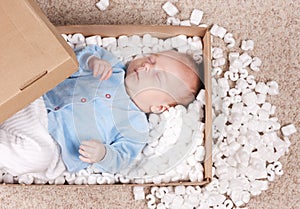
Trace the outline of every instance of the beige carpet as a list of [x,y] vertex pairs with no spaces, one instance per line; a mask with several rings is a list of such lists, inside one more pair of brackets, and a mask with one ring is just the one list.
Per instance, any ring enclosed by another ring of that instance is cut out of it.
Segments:
[[[218,0],[214,1],[202,0],[179,0],[176,4],[181,11],[180,19],[188,19],[193,8],[198,8],[204,11],[203,23],[211,24],[215,23],[228,29],[239,41],[243,39],[253,39],[255,43],[254,55],[260,57],[263,61],[262,71],[256,75],[261,81],[276,80],[280,85],[280,94],[271,98],[270,102],[278,107],[276,115],[282,125],[294,123],[299,132],[290,137],[291,143],[290,152],[279,160],[283,163],[284,175],[280,177],[276,177],[275,181],[269,184],[269,189],[260,195],[251,199],[247,206],[252,209],[293,209],[300,208],[300,173],[299,169],[300,159],[300,109],[300,52],[300,1],[255,0],[232,0],[228,1]],[[85,186],[81,188],[73,186],[0,186],[0,203],[2,208],[121,208],[134,209],[147,208],[143,201],[134,201],[131,191],[131,187],[117,186],[101,186]],[[99,11],[95,6],[96,0],[37,0],[41,7],[53,23],[57,25],[70,24],[166,24],[166,15],[160,7],[166,0],[143,1],[139,0],[111,0],[109,8],[103,12]]]

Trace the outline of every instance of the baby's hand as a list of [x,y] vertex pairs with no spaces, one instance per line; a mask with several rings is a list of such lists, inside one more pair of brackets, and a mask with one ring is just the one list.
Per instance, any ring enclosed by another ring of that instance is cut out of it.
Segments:
[[111,76],[112,72],[112,67],[110,63],[108,61],[100,59],[96,57],[92,57],[89,61],[88,64],[89,68],[93,70],[93,76],[96,77],[100,76],[100,80],[106,80]]
[[87,140],[82,142],[79,148],[80,157],[79,155],[79,157],[83,162],[90,163],[95,163],[101,161],[104,157],[106,153],[106,149],[104,145],[100,142],[96,140]]

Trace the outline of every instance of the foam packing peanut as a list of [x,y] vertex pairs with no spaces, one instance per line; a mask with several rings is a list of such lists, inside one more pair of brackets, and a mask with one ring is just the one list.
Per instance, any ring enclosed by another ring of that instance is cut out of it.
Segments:
[[99,10],[103,11],[107,9],[109,5],[109,0],[100,0],[97,4],[96,2],[96,6]]
[[179,11],[176,6],[169,1],[167,1],[162,7],[163,10],[170,16],[175,16]]
[[236,42],[234,38],[233,39],[233,34],[231,33],[226,33],[224,37],[224,42],[227,43],[227,47],[229,48],[233,48],[234,47]]
[[241,49],[245,51],[252,50],[254,49],[254,41],[252,40],[243,40],[242,42]]
[[77,33],[73,35],[72,36],[69,40],[72,44],[81,44],[85,43],[85,38],[82,34],[78,33]]
[[250,69],[256,72],[257,72],[261,69],[259,67],[261,66],[262,62],[260,59],[261,58],[255,57],[254,57],[251,64],[250,65]]
[[215,24],[214,24],[210,30],[210,31],[212,35],[220,38],[221,38],[222,40],[225,35],[227,31],[226,29]]
[[222,48],[217,47],[213,47],[212,50],[212,57],[216,59],[224,57],[223,56],[223,52]]
[[102,46],[102,41],[101,36],[97,35],[95,36],[91,36],[86,38],[85,40],[87,45],[95,45]]
[[281,129],[281,131],[284,136],[288,136],[297,132],[297,130],[295,126],[293,125],[295,124],[288,124],[290,125],[283,126]]
[[167,25],[178,25],[176,26],[180,25],[180,21],[181,22],[179,18],[172,17],[168,17],[167,20]]
[[115,37],[105,37],[107,38],[103,38],[102,41],[102,46],[105,48],[109,46],[116,46],[117,45],[117,41]]
[[144,187],[140,186],[136,186],[134,187],[133,188],[134,199],[136,200],[144,200],[145,198],[145,196]]
[[180,35],[176,36],[172,38],[171,39],[171,43],[173,48],[177,48],[181,46],[185,46],[187,43],[187,36],[185,35]]
[[243,65],[241,66],[245,67],[249,66],[252,61],[252,57],[245,52],[239,56],[239,61],[240,59]]
[[184,20],[180,22],[180,26],[191,26],[190,20]]
[[213,67],[212,70],[212,76],[216,76],[216,75],[220,76],[222,73],[223,72],[221,67]]
[[203,48],[201,38],[197,36],[193,36],[195,37],[190,37],[187,39],[188,43],[189,46],[191,50],[199,50]]
[[198,9],[194,9],[191,14],[190,19],[190,23],[194,25],[199,25],[202,19],[203,15],[203,11],[202,11]]

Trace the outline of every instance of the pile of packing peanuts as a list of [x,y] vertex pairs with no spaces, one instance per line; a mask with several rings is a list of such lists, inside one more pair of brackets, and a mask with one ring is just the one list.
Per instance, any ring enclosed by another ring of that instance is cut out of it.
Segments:
[[[235,51],[232,50],[236,43],[232,33],[228,33],[226,29],[215,24],[211,27],[210,31],[213,36],[212,43],[212,77],[213,127],[213,178],[211,183],[204,187],[195,186],[151,187],[150,193],[145,195],[142,187],[136,187],[132,190],[136,199],[146,199],[148,208],[162,209],[166,208],[191,209],[195,208],[200,209],[212,208],[219,209],[245,208],[251,197],[259,194],[264,190],[268,189],[268,181],[273,181],[276,175],[283,175],[282,164],[277,160],[287,152],[290,145],[289,136],[297,131],[293,123],[282,127],[275,115],[276,107],[267,101],[267,96],[279,94],[278,84],[274,81],[265,82],[257,82],[250,71],[259,71],[262,64],[261,59],[249,55],[254,47],[254,40],[243,40],[239,49]],[[176,25],[199,25],[204,12],[194,9],[189,20],[180,20],[174,16],[180,11],[169,1],[164,4],[163,8],[168,15],[167,24]],[[222,39],[224,44],[215,45],[214,38],[219,44]],[[279,137],[279,129],[284,137]]]

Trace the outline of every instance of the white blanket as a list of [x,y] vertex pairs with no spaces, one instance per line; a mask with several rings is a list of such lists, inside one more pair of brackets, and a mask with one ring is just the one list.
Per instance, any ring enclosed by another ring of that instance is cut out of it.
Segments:
[[65,171],[65,167],[60,157],[59,147],[49,134],[48,131],[48,125],[47,114],[43,99],[39,98],[28,106],[17,113],[0,125],[0,170],[7,172],[14,176],[30,175],[39,179],[53,179],[60,175]]

